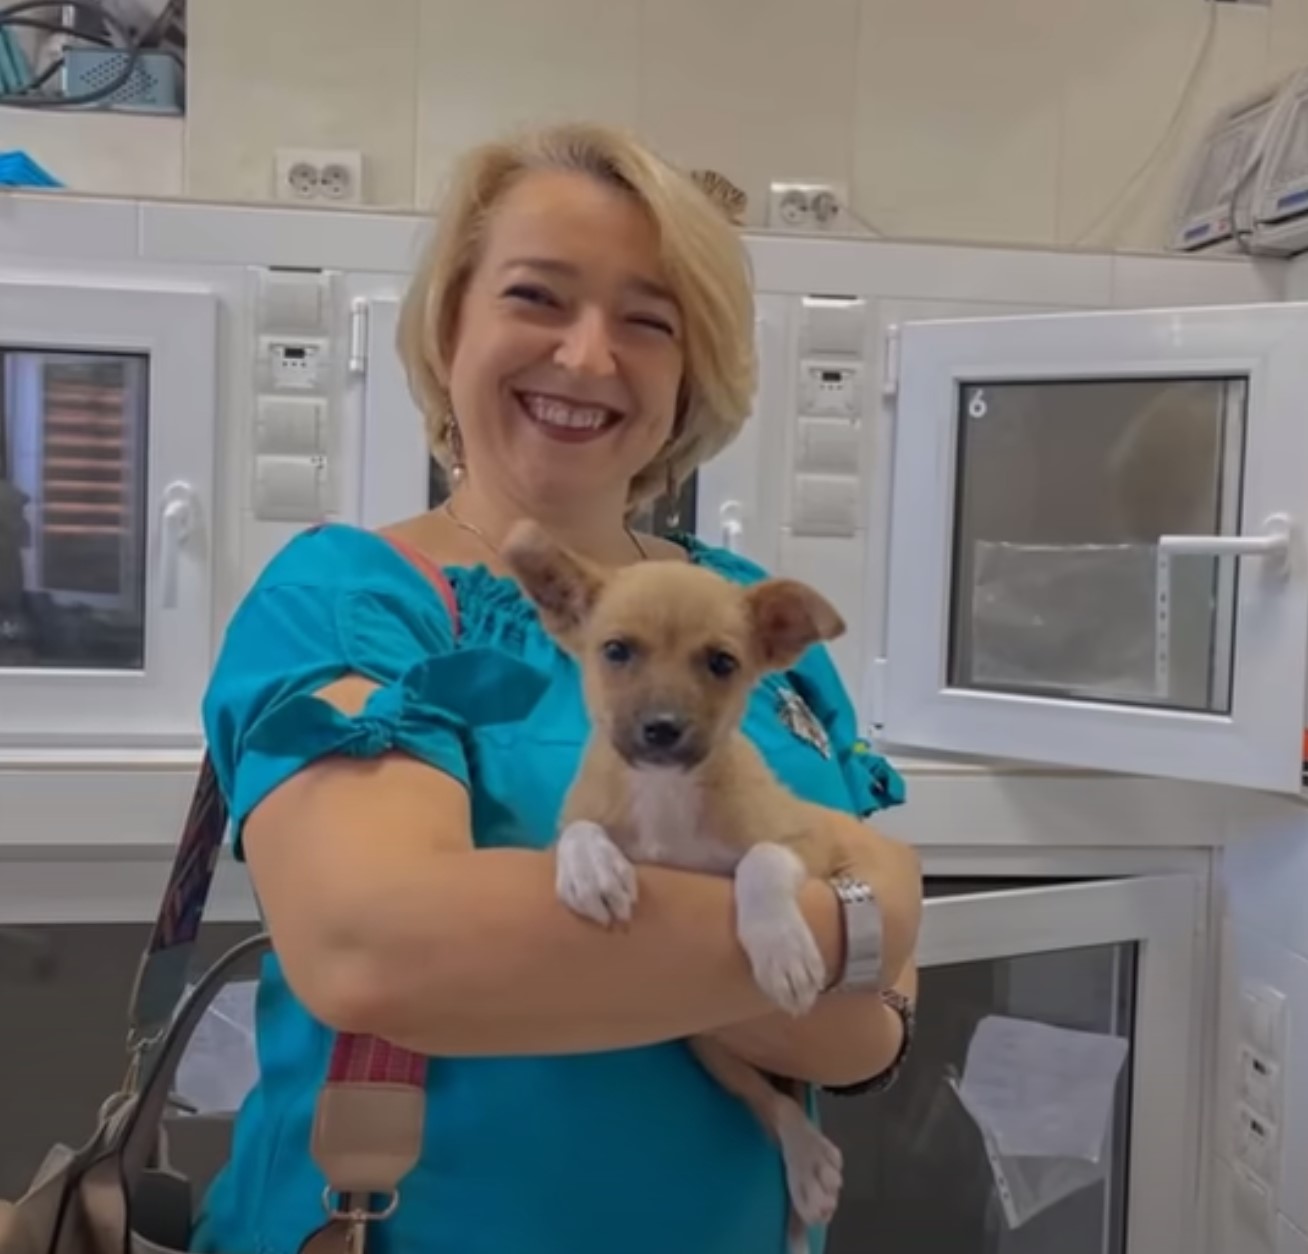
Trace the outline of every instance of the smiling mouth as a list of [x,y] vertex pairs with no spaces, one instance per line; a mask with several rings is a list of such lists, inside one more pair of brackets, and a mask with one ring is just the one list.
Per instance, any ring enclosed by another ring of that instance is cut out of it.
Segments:
[[515,394],[519,404],[529,419],[536,425],[552,435],[573,440],[589,438],[602,434],[621,421],[622,415],[617,411],[605,406],[581,404],[542,394],[524,392]]

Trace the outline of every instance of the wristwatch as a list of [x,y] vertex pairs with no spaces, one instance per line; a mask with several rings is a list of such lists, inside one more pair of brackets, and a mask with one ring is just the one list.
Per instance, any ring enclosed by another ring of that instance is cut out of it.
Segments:
[[848,873],[840,873],[829,880],[840,904],[844,940],[843,961],[841,969],[827,991],[876,991],[882,988],[882,953],[883,923],[880,907],[870,886],[864,881]]

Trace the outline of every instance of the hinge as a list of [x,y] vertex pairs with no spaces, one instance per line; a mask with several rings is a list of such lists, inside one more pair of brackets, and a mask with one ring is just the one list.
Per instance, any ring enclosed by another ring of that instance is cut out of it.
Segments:
[[883,350],[882,379],[882,392],[884,396],[895,396],[899,388],[900,366],[900,328],[896,323],[886,327]]
[[870,730],[878,734],[884,727],[888,659],[884,657],[875,657],[867,669],[863,692],[865,713]]
[[369,306],[366,298],[357,297],[351,301],[349,327],[349,347],[347,368],[350,374],[359,375],[366,373],[368,362],[368,332]]

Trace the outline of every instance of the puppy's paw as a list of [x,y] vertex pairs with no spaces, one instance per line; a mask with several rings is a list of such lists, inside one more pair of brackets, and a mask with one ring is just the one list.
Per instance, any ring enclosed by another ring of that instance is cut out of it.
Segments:
[[630,922],[637,895],[637,882],[634,867],[599,824],[580,820],[569,824],[560,835],[556,851],[556,892],[560,899],[574,911],[606,927],[618,922]]
[[782,846],[765,844],[753,847],[738,864],[735,880],[738,937],[749,958],[755,978],[761,989],[781,1008],[796,1016],[810,1010],[822,989],[827,975],[823,958],[797,904],[795,896],[807,873],[795,854]]
[[798,1104],[788,1104],[781,1119],[779,1131],[789,1194],[796,1213],[805,1225],[826,1225],[834,1216],[843,1184],[843,1156],[839,1148],[816,1128]]
[[766,995],[782,1009],[793,1015],[802,1015],[812,1008],[822,990],[826,977],[825,962],[802,915],[794,906],[780,918],[741,929],[739,938],[750,960],[755,980]]

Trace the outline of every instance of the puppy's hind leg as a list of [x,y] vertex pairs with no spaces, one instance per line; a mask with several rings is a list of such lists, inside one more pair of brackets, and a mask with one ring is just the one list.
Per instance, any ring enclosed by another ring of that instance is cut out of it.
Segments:
[[776,1089],[762,1072],[711,1038],[693,1037],[689,1043],[693,1053],[709,1073],[729,1091],[741,1099],[778,1144],[782,1152],[792,1210],[789,1231],[790,1254],[804,1254],[808,1249],[806,1225],[829,1223],[834,1214],[843,1182],[843,1160],[840,1150],[813,1125],[802,1105],[789,1095]]

